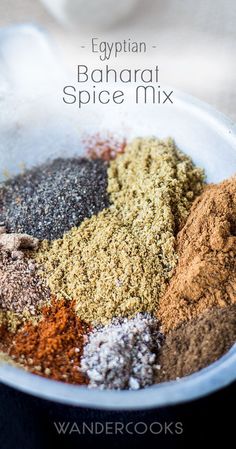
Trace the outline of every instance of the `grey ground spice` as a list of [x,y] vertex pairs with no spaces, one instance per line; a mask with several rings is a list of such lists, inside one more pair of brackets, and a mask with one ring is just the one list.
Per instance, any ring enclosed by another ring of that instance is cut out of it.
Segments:
[[37,275],[35,261],[26,257],[22,259],[14,259],[8,254],[4,252],[0,252],[0,308],[4,311],[10,311],[19,314],[26,312],[30,313],[31,315],[35,315],[39,313],[41,305],[49,300],[50,296],[48,288],[44,286],[42,278]]
[[88,342],[84,349],[84,353],[81,362],[81,370],[89,376],[89,387],[97,387],[101,389],[138,389],[150,385],[154,382],[154,376],[156,368],[156,361],[157,353],[163,340],[163,336],[159,331],[159,325],[158,321],[150,316],[139,314],[132,319],[114,320],[111,324],[90,333]]
[[26,233],[41,239],[53,239],[61,237],[64,232],[81,223],[86,217],[90,217],[108,206],[107,183],[107,164],[100,160],[89,160],[85,158],[77,158],[65,159],[61,158],[26,171],[26,172],[6,181],[0,189],[0,222],[4,223],[9,232]]
[[167,335],[159,356],[157,361],[161,368],[157,372],[156,382],[175,380],[176,378],[186,376],[203,368],[214,362],[227,352],[236,341],[236,304],[232,305],[224,308],[218,308],[210,310],[204,313],[197,318],[187,323],[184,323],[174,330],[170,331]]
[[164,292],[177,260],[175,245],[176,234],[184,223],[193,200],[203,189],[203,172],[194,166],[189,158],[177,150],[172,140],[162,141],[154,139],[137,139],[127,146],[124,154],[117,156],[108,169],[108,190],[112,204],[108,209],[83,222],[79,228],[74,228],[61,239],[53,242],[44,241],[41,245],[36,258],[44,268],[42,275],[46,278],[52,293],[61,296],[69,297],[78,301],[76,306],[79,317],[87,322],[107,324],[114,316],[132,317],[139,312],[153,313],[158,305],[159,298]]

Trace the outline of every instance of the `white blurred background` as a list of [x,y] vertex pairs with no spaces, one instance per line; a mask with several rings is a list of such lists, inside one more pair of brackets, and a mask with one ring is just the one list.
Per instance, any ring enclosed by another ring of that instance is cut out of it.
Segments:
[[230,0],[49,0],[0,0],[0,26],[4,27],[16,23],[34,23],[43,27],[47,30],[57,44],[70,70],[74,70],[75,65],[79,63],[86,63],[91,57],[86,49],[81,49],[80,45],[88,45],[92,36],[111,41],[126,39],[130,38],[135,41],[145,41],[151,45],[157,45],[157,49],[152,49],[144,55],[125,55],[112,62],[111,65],[142,67],[159,64],[161,72],[161,83],[172,85],[209,103],[236,121],[236,0]]

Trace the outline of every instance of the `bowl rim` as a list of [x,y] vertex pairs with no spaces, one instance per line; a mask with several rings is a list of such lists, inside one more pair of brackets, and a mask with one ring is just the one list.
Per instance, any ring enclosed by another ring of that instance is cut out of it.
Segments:
[[65,383],[45,378],[16,367],[3,363],[0,367],[0,381],[9,386],[28,394],[51,401],[67,405],[94,409],[113,410],[111,411],[124,410],[139,410],[152,409],[180,404],[201,398],[229,385],[236,379],[236,343],[224,356],[207,367],[189,376],[173,381],[158,384],[135,391],[119,390],[103,390]]
[[[222,357],[214,363],[194,374],[177,380],[154,385],[141,390],[131,391],[102,390],[64,383],[42,377],[13,366],[4,362],[0,362],[0,381],[4,384],[34,396],[60,403],[81,407],[109,410],[140,410],[156,408],[179,404],[200,398],[227,386],[231,383],[236,380],[236,342],[231,349]],[[207,104],[189,95],[175,89],[175,99],[176,103],[180,104],[185,108],[191,107],[191,111],[195,113],[207,116],[208,121],[218,129],[236,150],[236,126],[233,121]]]

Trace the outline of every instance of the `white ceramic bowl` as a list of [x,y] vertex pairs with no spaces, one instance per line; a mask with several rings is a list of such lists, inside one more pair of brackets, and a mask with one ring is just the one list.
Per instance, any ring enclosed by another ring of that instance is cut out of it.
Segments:
[[[83,153],[82,135],[98,132],[102,134],[107,130],[119,136],[125,136],[129,141],[132,137],[154,135],[162,138],[170,136],[174,138],[179,148],[191,156],[196,164],[205,168],[208,182],[217,182],[228,177],[236,172],[236,126],[228,119],[208,106],[189,96],[175,92],[173,105],[150,105],[138,106],[133,103],[133,89],[127,91],[127,102],[120,106],[87,106],[79,111],[76,106],[63,106],[59,115],[47,114],[40,121],[35,121],[31,109],[24,108],[24,115],[1,130],[0,153],[0,166],[12,173],[19,171],[19,166],[23,163],[29,166],[59,155],[66,156]],[[227,385],[236,379],[236,344],[232,349],[217,362],[195,374],[177,381],[157,385],[138,391],[99,391],[85,387],[69,385],[40,377],[8,365],[0,364],[0,381],[34,395],[63,403],[95,408],[118,409],[142,409],[169,405],[191,400],[210,393]]]

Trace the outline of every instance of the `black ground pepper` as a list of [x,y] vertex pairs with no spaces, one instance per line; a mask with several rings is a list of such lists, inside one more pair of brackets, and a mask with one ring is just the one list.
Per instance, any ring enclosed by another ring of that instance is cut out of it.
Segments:
[[0,190],[0,222],[4,223],[8,232],[26,233],[38,238],[51,240],[62,237],[65,232],[78,225],[86,218],[90,217],[109,205],[107,191],[107,164],[101,160],[91,160],[84,158],[78,158],[64,159],[60,158],[27,171],[5,182]]

